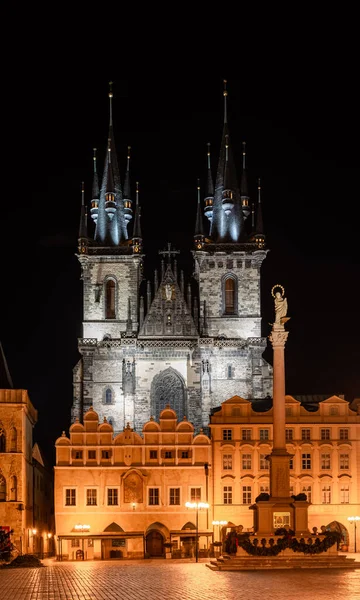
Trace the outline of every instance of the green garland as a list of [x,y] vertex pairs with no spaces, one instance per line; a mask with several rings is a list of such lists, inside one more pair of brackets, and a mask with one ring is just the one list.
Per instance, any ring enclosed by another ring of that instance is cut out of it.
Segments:
[[319,554],[327,551],[333,545],[340,542],[341,533],[335,532],[327,532],[322,540],[317,536],[314,542],[310,536],[306,541],[303,537],[299,541],[291,534],[287,534],[282,537],[277,539],[276,544],[273,538],[269,538],[269,546],[266,546],[267,540],[264,538],[261,539],[255,538],[251,541],[249,537],[243,534],[237,535],[238,546],[242,548],[249,554],[255,556],[276,556],[282,551],[288,548],[295,552],[300,552],[309,555]]

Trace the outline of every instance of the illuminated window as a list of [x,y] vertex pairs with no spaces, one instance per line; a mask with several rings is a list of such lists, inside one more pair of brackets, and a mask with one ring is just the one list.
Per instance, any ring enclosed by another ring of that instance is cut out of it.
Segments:
[[241,433],[242,439],[243,440],[251,440],[252,434],[252,430],[250,429],[242,429]]
[[294,439],[293,436],[293,429],[286,429],[285,433],[285,437],[286,441],[290,441]]
[[251,470],[251,454],[243,454],[242,457],[242,469],[245,470]]
[[311,455],[308,453],[304,453],[300,456],[302,456],[302,469],[305,470],[310,470],[311,468]]
[[341,453],[339,456],[339,466],[340,470],[348,470],[349,468],[349,454],[345,453]]
[[159,488],[149,488],[149,500],[148,504],[151,505],[159,505]]
[[230,429],[223,429],[222,432],[222,438],[225,442],[226,441],[232,440],[232,430]]
[[176,487],[174,488],[170,488],[169,493],[169,504],[172,505],[180,505],[180,487]]
[[303,485],[301,489],[301,492],[306,494],[307,498],[307,501],[311,503],[312,501],[312,486],[310,485]]
[[223,503],[226,504],[232,504],[232,486],[224,486],[223,491]]
[[93,488],[91,488],[86,490],[86,505],[89,506],[96,506],[97,504],[97,489]]
[[251,486],[242,486],[242,503],[245,504],[251,504],[252,500],[252,493]]
[[344,428],[341,428],[339,431],[339,436],[340,440],[348,440],[349,438],[349,430]]
[[270,435],[269,434],[269,429],[260,429],[260,440],[269,440]]
[[201,500],[201,488],[199,487],[194,487],[190,488],[190,501],[193,502],[200,502]]
[[107,504],[110,506],[117,506],[118,504],[118,489],[116,488],[108,488],[107,493]]
[[331,486],[329,485],[323,485],[321,491],[321,500],[322,504],[330,504],[331,502]]
[[340,489],[340,503],[343,504],[348,504],[350,501],[349,497],[350,497],[349,485],[347,484],[343,484]]
[[223,470],[232,470],[233,466],[233,458],[232,454],[224,454],[223,457]]
[[260,454],[259,457],[259,469],[262,470],[266,470],[270,468],[270,464],[266,454]]
[[75,506],[76,504],[76,489],[74,488],[67,488],[65,491],[65,505],[68,506]]
[[311,430],[306,428],[301,430],[301,439],[304,440],[310,440],[311,438]]
[[323,453],[325,454],[321,454],[321,469],[323,470],[327,470],[331,469],[331,455],[328,453]]
[[105,319],[115,319],[115,284],[114,280],[110,279],[106,282],[105,289]]
[[320,434],[321,440],[330,440],[330,429],[326,429],[328,428],[324,429],[321,429]]

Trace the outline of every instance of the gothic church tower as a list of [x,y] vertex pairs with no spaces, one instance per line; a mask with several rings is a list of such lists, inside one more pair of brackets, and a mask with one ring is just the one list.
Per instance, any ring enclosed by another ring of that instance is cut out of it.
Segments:
[[164,250],[160,276],[155,270],[153,282],[148,281],[143,294],[143,255],[138,184],[136,188],[132,233],[129,232],[133,215],[129,148],[123,187],[120,176],[114,137],[112,111],[113,93],[109,92],[110,116],[107,150],[101,185],[98,178],[96,155],[94,153],[94,174],[90,214],[95,226],[94,235],[89,237],[87,211],[83,188],[78,257],[81,265],[84,290],[83,333],[78,346],[82,358],[74,370],[74,396],[71,420],[81,419],[90,406],[113,425],[115,432],[122,431],[128,423],[139,432],[152,415],[157,421],[161,411],[169,404],[176,412],[179,419],[187,418],[197,429],[208,426],[210,411],[235,394],[251,400],[261,399],[272,393],[272,368],[261,358],[267,343],[261,335],[260,292],[260,269],[267,252],[262,226],[259,184],[256,225],[253,217],[251,233],[246,233],[245,221],[250,213],[244,148],[241,184],[238,188],[227,123],[227,92],[225,87],[224,127],[214,187],[210,166],[210,151],[208,155],[208,177],[204,212],[209,221],[209,232],[205,232],[201,207],[200,186],[198,186],[198,202],[193,255],[198,293],[192,296],[190,284],[185,286],[183,273],[177,273],[176,251],[169,246]]

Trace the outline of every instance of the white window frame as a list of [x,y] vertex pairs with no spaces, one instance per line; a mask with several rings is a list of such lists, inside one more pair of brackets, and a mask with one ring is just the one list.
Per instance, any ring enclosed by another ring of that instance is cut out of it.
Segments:
[[[181,506],[182,502],[181,498],[182,498],[181,490],[181,486],[169,486],[168,489],[168,505],[171,506]],[[179,502],[177,503],[171,503],[171,490],[179,490]]]
[[232,505],[233,503],[233,486],[231,485],[224,485],[223,488],[223,504],[226,505]]
[[[116,506],[120,506],[120,486],[110,485],[111,486],[106,486],[105,490],[106,492],[106,505],[109,506],[113,507]],[[108,497],[109,490],[117,490],[117,495],[118,503],[116,504],[110,504],[109,501],[109,495]]]
[[233,462],[234,456],[233,458],[233,453],[223,453],[222,458],[222,469],[227,471],[231,470],[229,471],[233,470]]
[[[64,507],[69,508],[77,506],[78,495],[77,490],[78,489],[77,486],[67,486],[63,488],[64,494],[63,499]],[[73,504],[66,504],[66,491],[69,490],[74,490],[75,492],[75,503]]]
[[[90,508],[99,506],[99,486],[86,486],[84,489],[84,506],[88,508],[90,507],[92,507]],[[87,492],[88,494],[88,490],[95,490],[96,492],[96,503],[94,504],[88,504],[87,499],[88,499]]]
[[[202,486],[191,485],[188,489],[188,497],[190,502],[201,502],[203,497],[203,495]],[[194,489],[200,490],[200,497],[198,498],[192,498],[191,494],[191,490]]]
[[[160,508],[161,504],[161,490],[160,486],[148,486],[147,489],[147,506],[152,506],[150,507],[159,506]],[[150,503],[150,491],[153,490],[158,490],[158,504]]]
[[259,431],[259,439],[262,441],[269,441],[270,439],[270,429],[268,428],[260,428]]

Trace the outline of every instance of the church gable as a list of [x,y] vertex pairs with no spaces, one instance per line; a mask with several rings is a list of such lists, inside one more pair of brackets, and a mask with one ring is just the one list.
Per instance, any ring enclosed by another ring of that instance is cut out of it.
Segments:
[[197,337],[198,333],[193,318],[174,274],[169,263],[162,279],[161,283],[156,292],[139,334],[139,337],[178,337],[182,338],[187,337]]

